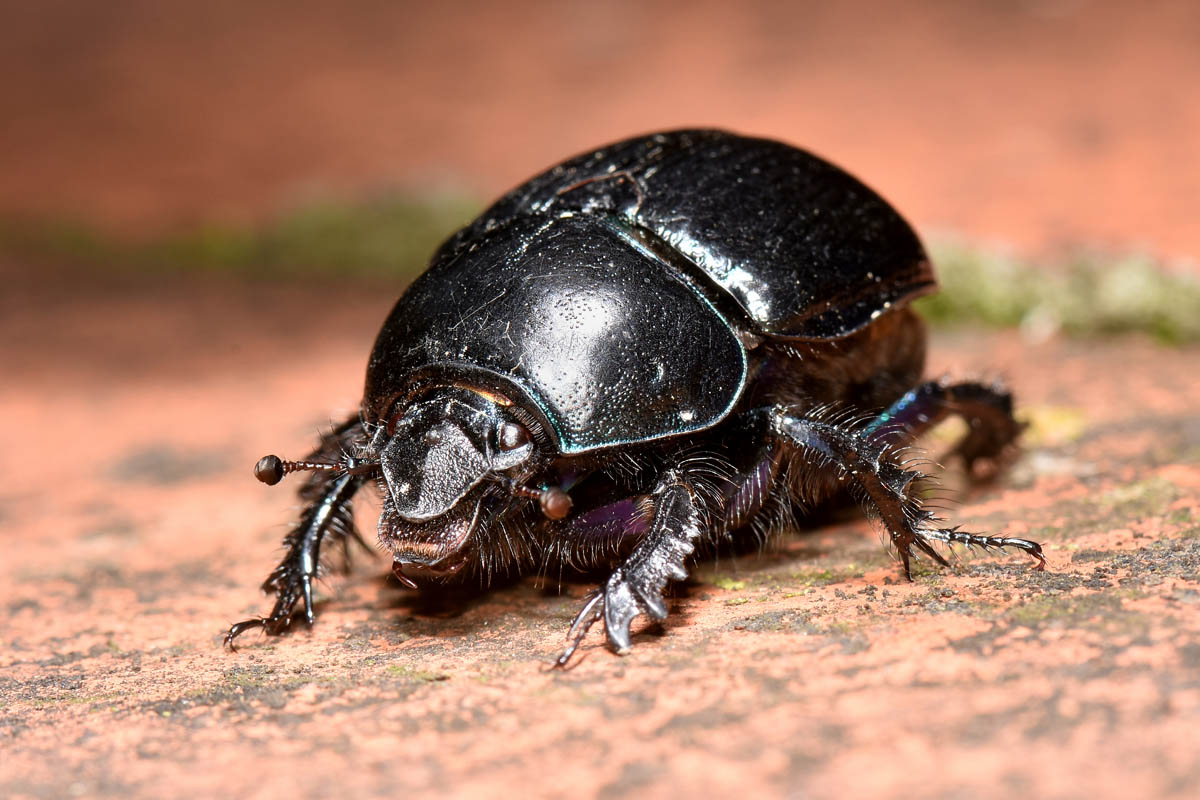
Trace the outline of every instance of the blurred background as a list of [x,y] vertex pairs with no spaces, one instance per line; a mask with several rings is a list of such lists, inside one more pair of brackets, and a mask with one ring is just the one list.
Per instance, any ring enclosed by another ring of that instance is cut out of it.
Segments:
[[[546,166],[582,150],[637,133],[680,126],[715,126],[784,140],[815,151],[865,179],[914,223],[933,250],[944,292],[921,303],[930,320],[1019,327],[1032,342],[1067,333],[1141,331],[1170,342],[1200,340],[1200,224],[1200,6],[1189,0],[929,0],[925,2],[640,2],[357,2],[116,0],[104,3],[0,0],[0,265],[9,291],[0,300],[0,333],[19,346],[4,356],[8,367],[45,365],[32,346],[67,354],[93,320],[79,318],[79,304],[111,326],[79,368],[129,371],[170,349],[169,364],[303,329],[295,320],[341,313],[340,331],[368,341],[392,299],[422,268],[435,245],[493,198]],[[155,309],[159,336],[144,341],[146,305]],[[212,342],[213,328],[229,331],[229,342]]]
[[860,175],[889,198],[923,231],[1015,245],[1026,253],[1081,243],[1176,258],[1200,253],[1200,157],[1200,6],[1189,0],[931,0],[927,2],[706,2],[377,2],[116,0],[102,3],[43,0],[36,3],[3,2],[0,29],[0,213],[11,241],[14,226],[55,223],[60,237],[86,230],[102,245],[192,234],[205,227],[213,240],[315,205],[348,207],[385,197],[430,202],[452,198],[474,208],[536,171],[582,149],[636,133],[678,126],[716,126],[782,139],[812,149]]

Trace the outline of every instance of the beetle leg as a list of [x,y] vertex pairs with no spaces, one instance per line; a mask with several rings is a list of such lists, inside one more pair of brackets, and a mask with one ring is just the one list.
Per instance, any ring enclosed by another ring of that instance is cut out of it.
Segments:
[[925,382],[911,390],[867,425],[864,432],[871,439],[889,444],[918,436],[952,414],[960,416],[968,425],[968,432],[950,453],[962,458],[969,473],[974,474],[977,461],[998,457],[1014,442],[1024,426],[1014,418],[1011,392],[1000,383],[987,384],[971,381],[953,383],[946,380]]
[[600,619],[604,620],[608,645],[620,655],[628,652],[630,645],[630,623],[642,613],[660,621],[668,615],[662,592],[668,580],[681,580],[687,577],[686,560],[694,551],[696,541],[704,532],[701,504],[695,488],[680,471],[671,469],[661,475],[649,497],[653,507],[653,515],[647,532],[626,560],[612,574],[599,594],[591,598],[573,623],[569,636],[573,642],[555,663],[559,666],[565,665],[589,627]]
[[906,577],[911,578],[911,558],[917,550],[944,567],[949,563],[932,545],[932,541],[960,543],[985,549],[1012,547],[1024,550],[1038,561],[1037,570],[1045,565],[1039,544],[1023,539],[981,536],[959,532],[956,528],[938,528],[933,525],[936,519],[933,513],[921,507],[920,501],[910,489],[922,475],[897,463],[889,453],[886,445],[858,432],[842,429],[833,424],[791,415],[786,408],[776,407],[769,411],[769,427],[772,434],[808,455],[831,465],[839,471],[839,479],[850,478],[865,495],[868,507],[882,519],[900,556]]
[[724,531],[733,531],[750,522],[764,507],[769,499],[782,465],[782,453],[776,443],[767,440],[756,454],[749,467],[736,473],[725,481],[721,491],[724,510]]
[[566,666],[592,626],[604,617],[603,590],[596,590],[590,596],[572,623],[567,635],[569,642],[568,646],[555,661],[555,667],[562,668]]
[[[268,616],[249,619],[233,624],[226,633],[225,644],[232,649],[236,638],[245,631],[254,628],[261,628],[269,635],[280,635],[288,629],[293,621],[296,602],[303,600],[304,620],[310,627],[314,621],[312,582],[318,573],[321,545],[327,536],[341,541],[344,549],[351,538],[367,547],[353,526],[351,498],[367,478],[361,475],[342,472],[318,472],[300,490],[301,498],[310,502],[302,513],[298,525],[285,536],[283,543],[288,552],[263,583],[262,591],[275,594],[275,605]],[[313,457],[331,457],[339,454],[360,429],[356,420],[340,427],[325,437]]]

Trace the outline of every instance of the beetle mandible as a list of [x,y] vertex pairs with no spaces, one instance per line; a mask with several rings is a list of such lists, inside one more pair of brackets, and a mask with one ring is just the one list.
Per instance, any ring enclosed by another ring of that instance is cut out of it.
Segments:
[[397,301],[373,345],[360,412],[330,432],[303,462],[266,456],[255,467],[256,477],[271,485],[292,471],[312,470],[300,493],[307,506],[283,542],[287,553],[262,586],[276,598],[270,615],[231,625],[226,643],[252,627],[277,635],[289,629],[299,604],[308,625],[314,623],[312,586],[324,546],[356,538],[350,500],[364,484],[375,483],[382,498],[378,540],[392,554],[394,574],[407,586],[558,568],[612,567],[611,576],[585,603],[568,634],[564,665],[593,623],[603,621],[609,647],[625,653],[634,617],[666,618],[665,585],[685,578],[696,548],[749,533],[762,536],[847,488],[883,524],[908,576],[914,555],[947,565],[939,545],[1022,549],[1044,566],[1041,547],[1029,540],[962,533],[927,509],[915,488],[922,476],[900,453],[918,435],[951,414],[965,419],[968,431],[953,451],[970,469],[1007,451],[1020,433],[1008,389],[993,382],[922,381],[926,332],[908,303],[936,288],[932,268],[917,235],[895,210],[857,179],[818,157],[780,142],[711,130],[683,130],[628,139],[567,160],[509,192],[438,248],[429,267]]

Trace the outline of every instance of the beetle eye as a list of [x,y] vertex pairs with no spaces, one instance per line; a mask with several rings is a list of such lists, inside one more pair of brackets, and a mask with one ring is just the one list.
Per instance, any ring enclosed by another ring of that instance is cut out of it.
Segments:
[[519,448],[530,442],[530,434],[524,427],[518,424],[510,422],[505,422],[500,427],[498,433],[498,443],[501,451],[511,451]]

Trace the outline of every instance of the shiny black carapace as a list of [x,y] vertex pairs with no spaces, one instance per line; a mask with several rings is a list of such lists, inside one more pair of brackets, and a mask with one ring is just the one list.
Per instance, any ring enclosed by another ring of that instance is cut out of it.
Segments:
[[277,599],[269,616],[234,624],[226,642],[253,626],[278,635],[289,628],[298,602],[308,623],[313,621],[312,587],[323,545],[354,538],[350,501],[361,485],[374,482],[383,498],[378,533],[401,583],[417,588],[429,581],[486,580],[496,574],[610,567],[611,575],[578,615],[559,663],[565,663],[591,625],[603,619],[610,647],[624,652],[635,616],[666,617],[665,584],[685,577],[696,547],[743,535],[762,536],[846,489],[883,523],[907,573],[914,554],[945,564],[938,545],[1023,549],[1043,565],[1041,548],[1028,540],[966,534],[937,520],[915,489],[920,475],[900,454],[915,437],[951,413],[966,420],[969,430],[954,451],[969,467],[1002,454],[1020,433],[1007,389],[985,382],[922,381],[926,333],[907,303],[936,289],[932,268],[914,231],[884,200],[850,175],[809,153],[778,142],[694,129],[639,137],[594,150],[552,168],[513,190],[440,247],[426,272],[400,297],[373,345],[360,414],[333,430],[304,462],[262,458],[254,473],[268,484],[295,470],[314,470],[300,493],[307,507],[283,543],[288,552],[262,586]]

